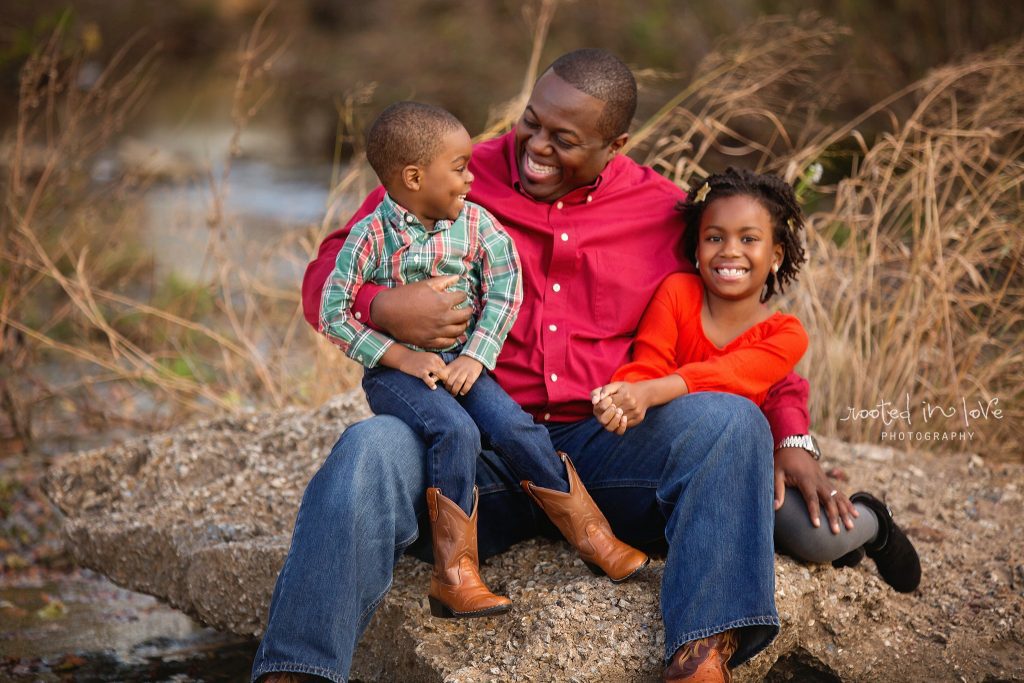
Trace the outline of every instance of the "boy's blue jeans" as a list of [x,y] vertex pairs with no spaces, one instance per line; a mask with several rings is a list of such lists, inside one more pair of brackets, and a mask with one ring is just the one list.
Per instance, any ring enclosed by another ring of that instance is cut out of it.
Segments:
[[[649,411],[644,421],[621,436],[605,431],[594,418],[548,427],[554,445],[571,456],[579,475],[621,539],[639,546],[664,538],[668,548],[661,590],[666,659],[685,642],[733,628],[740,628],[740,646],[730,662],[737,666],[766,646],[779,631],[774,596],[772,439],[762,412],[746,399],[729,394],[695,393]],[[394,565],[405,551],[429,558],[425,502],[426,474],[423,442],[401,420],[380,415],[347,428],[306,489],[296,521],[290,549],[273,593],[266,630],[254,662],[252,680],[272,671],[306,672],[340,682],[347,679],[354,649],[374,611],[391,586]],[[479,547],[481,557],[491,556],[539,532],[541,514],[522,491],[516,474],[492,452],[484,451],[477,462],[476,482],[479,487]]]
[[[556,453],[547,430],[536,422],[484,371],[466,395],[454,397],[440,384],[433,391],[421,379],[391,368],[377,367],[366,371],[361,382],[371,408],[376,415],[393,415],[409,426],[426,446],[426,486],[439,488],[442,494],[456,503],[469,515],[472,511],[472,495],[481,443],[498,453],[518,479],[529,479],[539,486],[567,491],[565,469]],[[456,354],[441,354],[446,363],[452,361]]]

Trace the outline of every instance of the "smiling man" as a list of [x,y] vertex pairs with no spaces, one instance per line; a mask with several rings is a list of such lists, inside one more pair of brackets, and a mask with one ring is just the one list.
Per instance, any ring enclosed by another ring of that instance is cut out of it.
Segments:
[[[562,56],[541,75],[513,132],[475,146],[470,167],[476,179],[468,198],[488,208],[512,235],[523,266],[523,305],[493,373],[501,386],[548,430],[556,447],[570,455],[583,481],[621,539],[639,545],[668,544],[661,599],[665,628],[666,680],[726,680],[729,666],[739,665],[767,645],[779,629],[774,600],[772,439],[807,433],[806,382],[792,375],[773,391],[762,411],[744,398],[714,393],[687,395],[655,409],[621,436],[605,430],[592,415],[590,389],[603,385],[626,359],[641,315],[657,286],[669,273],[694,270],[681,253],[682,224],[673,206],[685,195],[672,182],[621,154],[636,107],[636,82],[626,65],[605,50],[585,49]],[[253,680],[269,672],[297,672],[346,681],[355,645],[391,583],[393,565],[405,551],[428,559],[423,445],[402,422],[382,415],[352,426],[344,433],[305,492],[288,556],[274,591],[267,629],[254,664]],[[453,308],[464,296],[444,291],[436,279],[390,289],[365,284],[357,295],[353,315],[405,342],[429,348],[443,347],[463,331],[469,311]],[[542,517],[521,489],[518,477],[487,449],[478,462],[480,555],[485,558],[540,532]],[[307,318],[315,327],[323,285],[350,226],[381,202],[382,188],[371,194],[347,226],[326,238],[305,276],[303,298]],[[805,451],[790,449],[790,455],[817,466]]]

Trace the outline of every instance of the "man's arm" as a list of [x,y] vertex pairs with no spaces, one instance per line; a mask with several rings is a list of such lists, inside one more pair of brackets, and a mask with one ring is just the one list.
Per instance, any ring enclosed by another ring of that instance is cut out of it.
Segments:
[[[371,328],[386,333],[395,340],[426,348],[442,348],[452,345],[465,330],[472,312],[469,308],[455,309],[465,298],[465,293],[445,291],[450,284],[448,278],[433,278],[412,284],[401,285],[392,289],[365,282],[356,293],[351,308],[354,317]],[[319,329],[319,314],[323,288],[334,267],[337,255],[353,225],[372,212],[385,196],[385,188],[378,186],[367,198],[343,227],[327,236],[321,244],[316,257],[307,267],[302,284],[302,299],[305,318],[314,329]]]
[[[853,528],[853,518],[859,515],[845,494],[838,492],[825,474],[818,461],[802,448],[777,448],[774,455],[775,489],[774,507],[777,511],[783,504],[787,486],[797,488],[805,500],[811,522],[816,527],[820,525],[820,510],[824,508],[832,532],[838,534],[840,530],[840,520],[847,529]],[[806,379],[791,372],[787,377],[772,387],[761,408],[770,424],[776,445],[787,436],[809,434],[809,418],[808,407],[809,385]]]
[[762,410],[769,423],[776,446],[787,436],[808,434],[810,421],[808,412],[809,386],[808,381],[793,371],[770,388],[762,406]]

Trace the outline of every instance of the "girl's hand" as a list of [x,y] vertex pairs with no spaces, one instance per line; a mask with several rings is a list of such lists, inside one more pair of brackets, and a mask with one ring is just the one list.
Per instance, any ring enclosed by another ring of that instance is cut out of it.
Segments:
[[461,355],[447,365],[447,377],[443,379],[445,386],[453,396],[466,395],[470,390],[482,372],[484,366],[477,360],[469,356]]
[[650,404],[647,395],[638,384],[626,382],[614,382],[591,391],[591,397],[594,415],[607,430],[621,435],[629,428],[643,421]]
[[854,527],[853,518],[859,517],[859,513],[854,507],[845,494],[837,491],[816,460],[803,448],[792,447],[776,450],[774,460],[775,496],[774,509],[778,510],[783,505],[786,485],[799,489],[804,498],[813,526],[820,527],[820,507],[824,506],[832,534],[840,533],[839,522],[840,518],[848,531]]

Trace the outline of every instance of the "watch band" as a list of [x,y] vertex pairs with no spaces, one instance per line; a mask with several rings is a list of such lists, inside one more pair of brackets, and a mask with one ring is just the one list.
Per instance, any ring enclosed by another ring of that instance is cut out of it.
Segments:
[[792,447],[800,448],[806,450],[816,460],[820,460],[821,454],[820,448],[813,436],[806,434],[804,435],[795,435],[784,438],[779,444],[777,449]]

